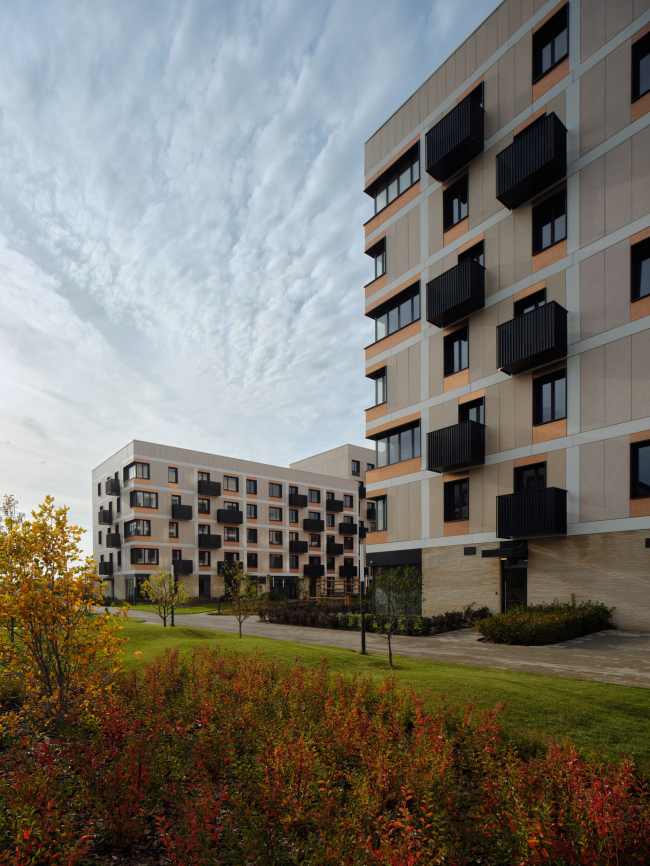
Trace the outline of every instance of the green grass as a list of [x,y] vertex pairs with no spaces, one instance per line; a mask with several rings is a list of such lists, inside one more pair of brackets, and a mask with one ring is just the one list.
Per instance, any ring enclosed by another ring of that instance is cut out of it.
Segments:
[[[211,612],[219,609],[218,603],[207,603],[209,604],[184,607],[175,609],[175,613],[180,615]],[[151,612],[155,612],[155,608],[148,604],[130,604],[130,610]],[[221,612],[226,612],[227,608],[225,604],[221,604]]]
[[[503,701],[507,706],[502,717],[503,730],[516,742],[523,743],[549,737],[557,740],[569,737],[587,754],[596,752],[615,759],[624,753],[645,764],[650,763],[650,690],[641,688],[525,673],[519,673],[401,657],[395,659],[395,675],[402,684],[409,684],[422,694],[428,692],[430,703],[458,706],[472,702],[479,708],[491,708]],[[133,652],[142,652],[141,661],[148,661],[169,648],[177,647],[183,654],[205,644],[247,653],[256,651],[292,664],[299,658],[309,665],[316,665],[326,658],[331,669],[350,674],[367,674],[377,681],[390,673],[387,658],[379,655],[364,656],[351,650],[314,646],[256,637],[245,637],[214,631],[178,626],[173,629],[128,620],[124,625],[126,666],[140,664]]]

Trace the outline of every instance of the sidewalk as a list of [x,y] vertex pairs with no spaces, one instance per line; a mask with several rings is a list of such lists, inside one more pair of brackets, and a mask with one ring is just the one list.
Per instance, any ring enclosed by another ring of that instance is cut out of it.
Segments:
[[[477,640],[477,633],[471,628],[430,637],[415,637],[395,636],[392,641],[394,655],[511,671],[526,672],[650,688],[650,633],[608,630],[560,644],[541,647],[525,647],[488,644]],[[260,622],[258,617],[250,617],[243,625],[243,635],[360,651],[360,633],[356,632],[269,624]],[[188,614],[175,616],[175,623],[179,625],[236,634],[238,630],[237,620],[231,616],[211,616],[207,614]],[[367,652],[384,656],[387,652],[386,642],[374,634],[366,634]],[[159,617],[151,612],[133,611],[131,617],[150,623],[160,623]]]

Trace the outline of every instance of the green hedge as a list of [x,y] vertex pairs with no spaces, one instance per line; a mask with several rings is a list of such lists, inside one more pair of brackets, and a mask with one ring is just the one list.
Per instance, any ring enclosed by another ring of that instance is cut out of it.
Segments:
[[612,610],[599,602],[586,601],[577,605],[574,596],[569,603],[563,603],[556,600],[551,604],[515,608],[503,613],[475,622],[475,628],[488,641],[501,644],[528,645],[541,645],[557,643],[613,627],[611,623]]

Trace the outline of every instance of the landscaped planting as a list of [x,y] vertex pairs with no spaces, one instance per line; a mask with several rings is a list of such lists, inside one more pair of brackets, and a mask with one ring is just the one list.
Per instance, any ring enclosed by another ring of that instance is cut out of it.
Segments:
[[268,659],[204,648],[182,660],[171,652],[138,671],[122,674],[118,689],[98,701],[91,714],[78,718],[55,739],[6,740],[0,768],[0,863],[15,866],[48,862],[75,863],[151,862],[177,864],[353,864],[397,866],[420,864],[640,864],[650,858],[650,802],[632,763],[605,765],[584,763],[571,746],[551,746],[548,752],[525,760],[499,737],[499,712],[426,710],[417,696],[387,680],[379,687],[366,679],[332,675],[324,664],[321,668],[289,667]]
[[562,603],[556,600],[552,604],[523,607],[518,607],[476,623],[475,628],[487,640],[496,643],[533,646],[558,643],[612,627],[611,622],[612,610],[601,603],[588,601],[578,604],[573,597],[569,603]]

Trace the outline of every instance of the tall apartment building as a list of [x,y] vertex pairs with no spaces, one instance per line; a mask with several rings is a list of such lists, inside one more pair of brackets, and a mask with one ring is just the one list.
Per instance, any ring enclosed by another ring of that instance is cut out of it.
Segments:
[[365,226],[365,252],[374,260],[374,278],[365,288],[366,314],[375,322],[375,341],[366,348],[366,376],[375,381],[375,405],[366,412],[367,437],[376,443],[376,469],[366,475],[368,497],[377,501],[377,529],[367,537],[367,563],[375,567],[404,563],[422,564],[424,613],[440,612],[474,602],[496,610],[560,598],[596,599],[616,607],[615,622],[626,628],[650,629],[650,2],[646,0],[505,0],[365,144],[365,189],[375,209]]
[[359,518],[359,497],[366,494],[359,482],[367,467],[359,461],[373,452],[344,445],[353,454],[354,464],[350,461],[350,477],[280,467],[134,440],[93,470],[93,550],[106,595],[133,601],[138,597],[138,587],[148,574],[162,566],[180,576],[192,596],[220,597],[224,592],[223,564],[241,562],[244,570],[257,577],[261,589],[292,598],[305,594],[314,598],[355,596],[358,592],[359,552],[366,530]]

